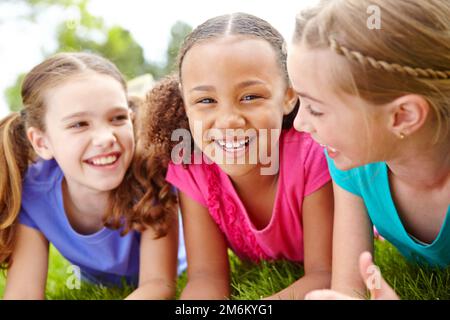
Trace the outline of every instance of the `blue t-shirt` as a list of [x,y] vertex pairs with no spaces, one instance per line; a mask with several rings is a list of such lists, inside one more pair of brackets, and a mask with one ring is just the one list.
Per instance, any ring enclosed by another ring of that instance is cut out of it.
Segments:
[[[115,230],[104,227],[96,233],[85,235],[77,233],[71,226],[64,209],[62,189],[63,174],[55,160],[46,161],[40,160],[29,167],[23,183],[22,205],[19,217],[20,223],[40,231],[47,239],[71,264],[79,267],[83,279],[97,284],[112,285],[122,285],[124,280],[128,284],[137,286],[139,275],[139,261],[140,233],[132,230],[124,236],[119,235],[121,230]],[[182,272],[186,267],[186,258],[182,233],[180,232],[180,236],[178,272]],[[180,221],[180,231],[182,230]]]
[[332,178],[339,186],[353,194],[357,195],[363,199],[368,213],[373,224],[381,235],[390,242],[409,260],[421,264],[427,264],[431,266],[445,267],[450,265],[450,205],[449,207],[441,229],[435,240],[430,244],[422,243],[411,236],[405,229],[396,209],[392,196],[389,183],[388,168],[385,162],[372,163],[359,167],[344,171],[337,169],[334,164],[333,160],[329,158],[327,153],[325,152]]

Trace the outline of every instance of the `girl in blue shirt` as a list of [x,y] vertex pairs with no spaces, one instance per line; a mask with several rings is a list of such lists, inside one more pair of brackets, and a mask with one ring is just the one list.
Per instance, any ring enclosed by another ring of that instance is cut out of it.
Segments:
[[22,87],[23,111],[11,114],[0,122],[0,240],[0,264],[8,270],[4,299],[40,299],[45,297],[49,243],[52,243],[74,266],[70,269],[80,272],[84,279],[95,283],[120,285],[123,281],[139,287],[127,298],[144,299],[166,299],[174,296],[177,273],[177,258],[178,238],[176,198],[169,185],[160,186],[165,192],[154,195],[152,183],[158,183],[147,177],[152,164],[143,158],[141,145],[135,141],[131,110],[128,106],[126,84],[118,69],[109,61],[96,55],[83,53],[62,53],[51,57],[38,65],[26,75]]
[[[362,252],[373,250],[373,226],[407,258],[418,263],[441,267],[450,266],[450,68],[450,5],[448,1],[367,0],[345,1],[322,1],[317,7],[303,12],[298,16],[293,46],[290,51],[288,65],[290,77],[301,101],[301,108],[294,124],[298,130],[307,132],[326,149],[330,172],[334,181],[335,201],[332,289],[352,297],[363,297],[367,291],[364,281],[370,278],[371,256]],[[382,297],[395,297],[393,291],[381,281],[375,281]],[[311,297],[320,298],[344,297],[334,292],[315,292]]]

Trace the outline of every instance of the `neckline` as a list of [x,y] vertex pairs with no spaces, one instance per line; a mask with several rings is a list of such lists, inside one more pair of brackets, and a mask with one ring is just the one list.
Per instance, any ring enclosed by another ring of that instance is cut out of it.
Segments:
[[97,242],[102,240],[106,237],[112,233],[112,230],[104,226],[99,230],[93,233],[89,234],[82,234],[76,231],[71,224],[67,216],[64,206],[64,202],[62,189],[62,185],[64,176],[63,172],[60,170],[59,174],[56,180],[57,191],[55,195],[58,209],[60,212],[64,223],[67,229],[70,230],[70,233],[78,238],[91,242]]
[[261,229],[256,228],[248,213],[247,209],[242,201],[242,200],[234,187],[232,182],[229,176],[224,172],[220,168],[217,164],[214,164],[220,175],[225,179],[226,187],[230,191],[232,196],[237,203],[236,203],[239,207],[251,231],[258,234],[262,234],[268,232],[272,227],[276,218],[277,214],[279,210],[276,210],[278,200],[281,194],[281,185],[283,184],[282,163],[281,156],[282,158],[282,148],[280,143],[279,158],[280,156],[276,191],[274,200],[273,207],[270,219],[266,226]]
[[[399,215],[393,199],[392,192],[390,184],[388,171],[389,169],[386,163],[382,161],[383,171],[383,175],[384,184],[387,190],[389,198],[389,204],[394,213],[396,223],[400,226],[403,236],[407,238],[409,242],[415,246],[426,249],[435,246],[440,240],[443,236],[444,231],[449,223],[450,217],[449,219],[450,213],[450,206],[448,206],[447,212],[444,219],[438,234],[434,240],[430,243],[426,243],[416,238],[408,233]],[[419,240],[420,242],[416,241]]]

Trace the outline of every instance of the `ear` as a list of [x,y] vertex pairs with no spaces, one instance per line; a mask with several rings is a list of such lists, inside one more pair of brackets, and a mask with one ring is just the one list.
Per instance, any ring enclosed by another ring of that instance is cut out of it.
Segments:
[[391,131],[398,137],[409,136],[421,128],[424,124],[430,111],[430,106],[426,99],[419,95],[411,94],[400,97],[391,103],[392,107],[390,126]]
[[46,135],[40,130],[34,127],[31,127],[27,129],[27,136],[35,151],[40,157],[46,160],[49,160],[53,158],[53,153],[50,144]]
[[284,115],[286,115],[290,114],[293,110],[297,102],[298,98],[298,97],[294,90],[290,85],[286,90],[284,100],[283,111],[284,109]]

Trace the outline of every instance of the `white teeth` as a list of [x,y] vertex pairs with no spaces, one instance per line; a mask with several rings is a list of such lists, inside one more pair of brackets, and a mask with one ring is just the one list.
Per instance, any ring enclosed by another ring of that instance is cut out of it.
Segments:
[[108,165],[113,163],[117,160],[117,156],[113,155],[115,156],[111,156],[105,157],[97,158],[91,161],[94,165]]
[[329,147],[329,148],[332,152],[336,152],[337,150],[333,148]]
[[224,148],[230,149],[234,148],[235,149],[243,147],[249,140],[248,138],[242,140],[234,142],[230,141],[222,140],[216,140],[221,147],[226,147]]

